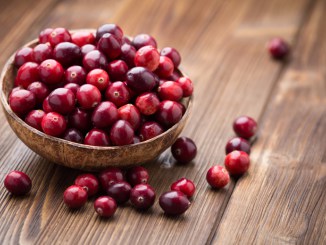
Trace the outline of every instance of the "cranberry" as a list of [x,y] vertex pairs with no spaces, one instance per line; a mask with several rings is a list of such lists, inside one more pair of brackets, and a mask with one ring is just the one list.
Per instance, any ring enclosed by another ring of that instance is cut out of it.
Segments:
[[44,60],[51,59],[52,57],[52,48],[48,43],[44,44],[45,43],[41,43],[34,47],[33,52],[33,58],[34,62],[40,63],[44,61]]
[[148,171],[143,167],[139,166],[134,166],[136,167],[133,167],[128,170],[126,175],[128,182],[129,183],[133,186],[140,184],[147,184],[149,177]]
[[178,102],[166,100],[164,101],[162,101],[159,106],[156,114],[156,118],[159,123],[167,127],[170,127],[174,125],[180,121],[182,117],[183,113],[183,112],[182,108]]
[[16,79],[16,85],[22,86],[23,88],[27,88],[30,83],[31,85],[31,83],[39,80],[38,68],[38,64],[33,62],[28,62],[24,64],[18,69]]
[[23,48],[17,51],[15,55],[14,62],[15,66],[18,67],[19,67],[28,62],[29,62],[33,61],[33,49],[29,47],[23,47]]
[[48,99],[50,107],[56,112],[66,115],[73,111],[75,107],[75,96],[73,92],[69,89],[65,88],[59,88],[57,89],[56,89],[50,94]]
[[80,208],[87,202],[87,198],[88,198],[86,190],[81,187],[77,185],[72,185],[65,190],[64,195],[64,202],[69,208],[73,208],[75,209]]
[[75,83],[79,85],[81,85],[85,83],[86,79],[86,72],[84,68],[80,66],[70,66],[65,72],[65,79],[66,83]]
[[92,70],[87,74],[86,81],[89,84],[93,85],[99,89],[100,91],[104,91],[109,85],[110,81],[109,76],[106,71],[105,71],[101,69],[95,69],[93,70]]
[[128,87],[124,84],[126,83],[120,82],[119,81],[111,84],[106,91],[105,94],[106,99],[112,102],[118,107],[122,106],[128,103],[130,99],[130,95]]
[[68,83],[63,87],[70,90],[74,93],[75,97],[76,96],[78,89],[79,91],[80,86],[78,84],[74,83]]
[[84,137],[82,133],[79,130],[72,128],[66,130],[63,136],[63,139],[73,142],[79,143],[83,143],[84,141]]
[[135,66],[134,61],[134,56],[135,58],[136,51],[135,47],[132,46],[128,44],[123,44],[121,48],[121,54],[120,59],[125,61],[127,64],[129,68],[131,68]]
[[133,143],[131,144],[136,144],[141,142],[140,137],[136,136],[134,136],[133,139]]
[[97,50],[93,50],[95,51],[91,51],[86,54],[83,59],[83,65],[86,70],[89,71],[97,68],[106,69],[108,65],[108,63],[107,59],[104,54]]
[[49,104],[48,97],[46,97],[43,102],[42,105],[42,107],[45,113],[52,112],[53,110]]
[[97,49],[94,45],[90,44],[87,44],[81,47],[81,52],[83,57],[88,53]]
[[50,59],[43,61],[39,66],[39,75],[42,81],[47,84],[59,84],[62,80],[64,74],[64,70],[60,63],[55,60],[51,59]]
[[109,33],[105,33],[99,40],[97,46],[98,50],[99,50],[105,54],[108,58],[108,59],[112,60],[118,57],[121,53],[121,45],[119,40],[113,35]]
[[135,104],[136,106],[142,114],[147,115],[151,115],[155,114],[157,110],[160,103],[160,101],[156,95],[155,93],[150,93],[146,92],[148,93],[144,93],[137,97]]
[[179,191],[170,191],[161,195],[159,199],[159,204],[164,211],[166,215],[172,215],[174,216],[183,214],[190,206],[190,202],[187,197],[186,195]]
[[153,73],[147,69],[143,67],[135,67],[131,69],[130,69],[128,73],[127,74],[126,81],[128,86],[133,90],[138,93],[150,91],[153,89],[156,84],[155,78]]
[[27,113],[35,107],[36,103],[36,99],[35,95],[31,92],[27,90],[21,89],[22,90],[18,90],[11,93],[9,97],[9,103],[12,110],[19,115],[23,115]]
[[247,153],[240,151],[234,151],[226,155],[224,163],[226,168],[231,175],[238,176],[244,174],[248,169],[250,165],[250,161],[249,156]]
[[227,154],[235,150],[247,152],[245,153],[250,154],[251,147],[249,142],[248,141],[244,139],[239,137],[235,137],[228,141],[225,148],[226,154]]
[[97,29],[96,36],[96,41],[99,41],[102,36],[107,33],[109,33],[113,35],[115,37],[120,41],[123,37],[123,32],[121,28],[118,25],[114,24],[105,24],[101,26]]
[[217,165],[210,168],[207,173],[206,178],[207,181],[212,188],[222,188],[226,186],[229,183],[230,179],[229,173],[228,173],[226,169],[221,166],[220,166]]
[[114,183],[122,181],[124,181],[124,179],[122,171],[120,169],[112,167],[111,167],[102,171],[99,175],[99,179],[102,186],[105,190],[111,185]]
[[65,132],[66,128],[66,122],[65,118],[61,115],[55,112],[48,112],[43,118],[41,124],[44,133],[45,133],[52,136],[59,136],[61,135]]
[[136,66],[139,66],[144,67],[151,71],[154,71],[159,65],[160,61],[160,57],[159,53],[156,48],[155,48],[152,46],[144,46],[137,51],[135,56],[134,58],[134,62]]
[[115,212],[117,208],[117,205],[114,199],[108,196],[101,196],[96,199],[94,203],[94,208],[98,215],[102,217],[108,218],[114,215]]
[[64,28],[56,28],[49,34],[48,39],[48,40],[53,47],[54,47],[60,43],[65,42],[70,42],[71,40],[71,36],[69,32],[69,31]]
[[170,58],[173,63],[176,68],[180,65],[181,61],[181,57],[179,53],[176,49],[170,47],[166,47],[161,50],[160,55],[163,56]]
[[126,75],[128,71],[128,66],[125,61],[121,60],[117,60],[110,62],[108,66],[108,72],[110,76],[110,78],[114,81],[123,81],[126,79]]
[[273,38],[269,43],[268,45],[268,49],[271,55],[272,56],[276,59],[281,59],[285,57],[289,52],[289,45],[281,38]]
[[79,186],[85,189],[88,195],[88,197],[95,195],[98,192],[99,188],[99,182],[96,176],[92,174],[83,174],[76,177],[74,184]]
[[134,131],[130,123],[124,120],[118,120],[112,127],[110,131],[110,139],[113,144],[119,146],[125,145],[132,144],[134,135]]
[[43,30],[42,30],[39,35],[39,43],[45,43],[49,42],[49,35],[52,33],[53,29],[51,28],[47,28]]
[[93,111],[91,120],[92,120],[94,126],[98,128],[107,128],[114,124],[118,119],[118,111],[116,107],[113,103],[108,101],[104,101],[99,104]]
[[45,98],[49,95],[49,90],[47,86],[43,83],[39,82],[33,82],[26,88],[35,95],[36,101],[37,104],[41,104]]
[[134,105],[130,104],[126,104],[118,109],[118,114],[120,119],[128,121],[133,128],[135,130],[137,130],[139,128],[141,121],[141,116],[139,110]]
[[178,83],[172,81],[168,81],[159,86],[158,91],[159,96],[161,100],[169,100],[178,101],[182,98],[183,94],[183,91],[181,87]]
[[140,131],[140,137],[141,141],[145,141],[155,137],[163,133],[164,131],[163,129],[158,123],[154,122],[146,122],[141,126]]
[[159,64],[155,72],[159,77],[166,78],[170,77],[172,74],[174,69],[174,65],[170,58],[163,56],[161,56],[159,60]]
[[101,94],[97,87],[93,86],[95,85],[87,84],[85,84],[81,86],[77,92],[76,97],[79,104],[83,109],[90,109],[96,107],[101,101]]
[[88,145],[99,146],[109,146],[110,144],[109,138],[105,131],[97,129],[92,129],[92,130],[88,132],[84,140],[84,144]]
[[90,113],[79,108],[76,108],[69,116],[69,123],[72,127],[84,132],[89,130],[91,127],[91,115],[89,114]]
[[156,195],[154,190],[150,185],[144,184],[139,184],[135,186],[134,186],[130,194],[130,201],[133,206],[137,209],[142,210],[146,210],[150,208],[154,204]]
[[34,128],[40,130],[38,131],[42,131],[41,123],[44,116],[45,116],[45,112],[41,110],[33,110],[29,112],[25,118],[25,122],[30,126]]
[[71,34],[72,43],[76,44],[77,46],[81,47],[88,44],[93,44],[95,40],[95,37],[93,33],[92,32],[84,31],[78,31]]
[[191,198],[194,194],[196,189],[194,184],[191,180],[184,178],[182,178],[178,180],[171,185],[171,190],[174,191],[180,191],[186,195],[187,195],[188,198]]
[[16,195],[24,195],[28,193],[31,189],[32,185],[32,182],[28,175],[27,176],[24,172],[18,171],[11,171],[5,178],[4,183],[5,187],[11,194]]
[[122,40],[122,44],[127,44],[131,45],[132,42],[131,41],[129,37],[125,36],[123,36]]
[[176,83],[180,85],[182,89],[183,93],[183,97],[188,97],[192,95],[193,94],[193,90],[194,90],[192,81],[189,78],[185,77],[180,77],[180,78],[176,80]]
[[68,42],[61,42],[63,43],[59,43],[53,50],[53,57],[65,67],[68,67],[75,64],[79,64],[80,63],[82,58],[82,54],[80,48],[75,44]]
[[119,205],[126,203],[129,199],[130,197],[131,187],[128,183],[124,181],[120,181],[120,182],[113,183],[113,184],[108,186],[107,190],[106,190],[108,195],[114,199]]
[[154,47],[155,48],[157,48],[157,43],[155,39],[151,36],[147,34],[139,34],[134,37],[132,41],[132,44],[137,50],[144,46],[146,46],[150,45]]
[[236,118],[233,124],[233,128],[235,133],[240,137],[247,139],[251,138],[252,137],[256,134],[257,130],[257,124],[255,120],[250,117],[246,116],[241,116],[237,118]]
[[193,140],[189,138],[185,137],[181,137],[177,139],[173,145],[172,144],[171,151],[173,156],[179,163],[186,164],[190,162],[196,157],[197,153],[197,148]]
[[181,74],[176,70],[174,70],[172,74],[168,79],[168,80],[173,81],[177,81],[181,76]]

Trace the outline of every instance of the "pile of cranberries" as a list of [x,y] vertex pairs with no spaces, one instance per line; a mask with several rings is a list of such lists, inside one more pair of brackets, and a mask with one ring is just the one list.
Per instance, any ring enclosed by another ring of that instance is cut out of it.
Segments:
[[62,138],[69,141],[98,146],[118,146],[132,144],[147,140],[157,136],[180,121],[185,111],[185,107],[181,102],[182,98],[191,96],[193,92],[193,82],[187,77],[182,77],[178,69],[181,59],[179,52],[175,48],[167,47],[159,50],[155,39],[147,34],[140,34],[131,39],[124,35],[122,29],[114,24],[106,24],[99,27],[95,34],[88,31],[78,31],[71,33],[64,28],[46,29],[39,34],[39,42],[34,48],[24,47],[16,52],[14,63],[18,69],[14,83],[14,87],[9,96],[9,102],[11,109],[29,125],[49,135]]

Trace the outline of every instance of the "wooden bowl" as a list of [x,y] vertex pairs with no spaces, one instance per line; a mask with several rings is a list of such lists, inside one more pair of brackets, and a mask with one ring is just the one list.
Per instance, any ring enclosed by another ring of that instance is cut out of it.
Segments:
[[[96,171],[111,166],[122,167],[142,164],[155,158],[173,144],[183,129],[189,117],[192,105],[192,98],[187,98],[182,102],[186,107],[186,112],[180,121],[162,134],[154,138],[137,144],[122,146],[102,147],[86,145],[75,143],[47,135],[28,125],[12,111],[8,103],[8,96],[14,84],[14,79],[17,69],[13,66],[14,58],[13,54],[6,63],[1,74],[0,80],[1,102],[8,122],[15,133],[30,149],[48,160],[67,167],[78,169]],[[34,47],[38,44],[38,40],[35,39],[24,46]]]

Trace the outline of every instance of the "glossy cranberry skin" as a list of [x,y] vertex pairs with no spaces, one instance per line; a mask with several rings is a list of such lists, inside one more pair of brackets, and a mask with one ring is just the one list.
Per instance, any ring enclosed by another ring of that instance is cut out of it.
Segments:
[[125,36],[123,36],[122,40],[122,44],[127,44],[131,45],[131,41],[129,37]]
[[53,47],[54,47],[60,43],[65,42],[71,42],[71,36],[68,30],[64,28],[56,28],[49,34],[48,39],[48,40],[52,46]]
[[126,75],[128,71],[128,66],[126,62],[122,60],[117,60],[110,62],[108,66],[108,72],[110,76],[111,80],[116,81],[123,81],[126,79]]
[[66,128],[66,122],[65,118],[61,115],[55,112],[48,112],[42,119],[42,120],[41,124],[43,132],[49,135],[54,136],[59,136],[63,134],[65,132]]
[[86,31],[77,31],[71,34],[72,43],[76,44],[77,46],[81,47],[88,44],[93,44],[95,41],[95,37],[93,33]]
[[172,74],[168,79],[168,80],[173,81],[177,81],[181,76],[182,75],[178,72],[180,71],[174,70]]
[[14,84],[21,86],[26,89],[32,82],[39,81],[38,64],[33,62],[27,62],[20,67],[17,72],[16,81],[17,84]]
[[88,195],[88,197],[95,195],[98,192],[99,188],[99,182],[96,176],[92,174],[83,174],[76,177],[74,184],[75,182],[75,185],[79,186],[85,189]]
[[83,67],[88,71],[98,68],[103,69],[107,69],[108,63],[107,59],[103,53],[97,50],[93,50],[95,51],[91,51],[86,54],[83,59]]
[[158,94],[161,100],[167,100],[178,101],[182,98],[183,94],[183,91],[181,87],[178,83],[172,81],[168,81],[159,86],[158,90]]
[[144,46],[137,51],[135,56],[134,58],[134,62],[136,66],[139,66],[144,67],[151,71],[154,71],[159,66],[160,58],[159,51],[158,53],[157,49],[152,46]]
[[68,83],[75,83],[79,85],[81,85],[85,83],[86,81],[86,72],[84,68],[80,66],[70,66],[65,72],[65,82]]
[[134,131],[130,123],[124,120],[119,120],[111,127],[110,134],[110,139],[114,146],[115,145],[120,146],[125,145],[132,144],[134,135]]
[[159,63],[159,64],[155,72],[159,77],[163,78],[167,78],[171,76],[173,72],[174,68],[174,65],[170,58],[164,56],[160,56]]
[[192,81],[189,78],[185,77],[180,77],[180,78],[176,80],[176,82],[182,89],[183,93],[183,97],[188,97],[192,95],[193,93],[194,88],[193,85]]
[[136,50],[134,46],[127,44],[123,44],[121,48],[121,52],[120,59],[125,61],[129,68],[131,68],[135,66],[134,62],[134,58],[137,50]]
[[151,207],[152,207],[155,201],[156,196],[155,191],[150,185],[144,184],[139,184],[135,186],[134,186],[130,194],[130,201],[131,203],[136,209],[141,210],[147,210]]
[[99,216],[106,218],[112,217],[116,211],[117,207],[116,201],[112,198],[109,196],[101,196],[96,199],[94,203],[94,208],[96,212],[97,212]]
[[104,170],[99,174],[99,178],[102,188],[106,190],[108,187],[114,183],[124,181],[124,179],[122,171],[119,168],[111,167]]
[[155,39],[151,36],[147,34],[139,34],[134,37],[132,41],[132,44],[137,50],[141,48],[142,47],[147,46],[149,45],[155,47],[153,48],[157,48],[157,43]]
[[233,129],[236,134],[240,137],[244,138],[245,139],[249,139],[255,135],[257,131],[257,125],[256,121],[252,118],[247,116],[241,116],[237,118],[236,118],[234,122],[233,123]]
[[186,195],[179,191],[168,191],[170,192],[166,192],[160,196],[159,200],[159,204],[163,210],[164,210],[165,214],[175,216],[183,214],[190,206],[190,202],[187,197]]
[[160,55],[163,56],[168,57],[173,63],[175,68],[176,68],[180,65],[181,61],[181,57],[178,51],[175,49],[171,47],[166,47],[161,50]]
[[118,81],[111,84],[110,84],[105,93],[105,95],[106,99],[112,102],[118,107],[122,106],[128,103],[130,99],[130,93],[128,88],[125,83],[121,82]]
[[184,178],[182,178],[178,180],[171,185],[171,190],[174,191],[180,191],[185,194],[188,198],[191,198],[194,194],[196,189],[194,184],[191,180]]
[[143,67],[134,67],[128,71],[126,79],[127,85],[133,90],[138,93],[146,92],[150,91],[155,87],[156,83],[156,81],[153,73],[147,69]]
[[21,89],[22,90],[18,90],[11,93],[9,97],[9,104],[11,108],[15,113],[19,115],[23,115],[27,113],[33,109],[35,107],[36,103],[36,99],[35,95],[31,92],[27,90]]
[[244,152],[240,151],[234,151],[226,155],[224,163],[226,168],[230,174],[235,176],[239,176],[245,173],[249,169],[250,163],[250,159],[248,154]]
[[119,40],[113,35],[109,33],[105,33],[99,40],[97,46],[98,50],[99,50],[106,55],[106,57],[110,60],[112,60],[118,57],[121,53],[121,44]]
[[139,111],[144,115],[151,115],[155,114],[157,110],[160,103],[160,101],[156,95],[155,93],[147,92],[148,93],[144,93],[138,96],[135,102],[135,104]]
[[55,48],[53,50],[53,57],[65,67],[67,67],[71,66],[75,64],[79,64],[80,63],[82,58],[82,54],[80,48],[75,44],[68,42],[63,42],[55,46]]
[[163,129],[158,123],[154,122],[146,122],[141,126],[140,131],[140,137],[141,141],[145,141],[155,137],[163,133],[164,131]]
[[64,203],[70,208],[71,208],[75,209],[80,208],[87,202],[87,198],[88,198],[86,190],[80,186],[76,185],[72,185],[65,190],[63,198],[64,198]]
[[149,177],[148,171],[144,167],[138,166],[136,166],[129,169],[128,170],[126,176],[128,183],[132,185],[133,186],[140,184],[147,184]]
[[84,144],[88,145],[99,146],[108,146],[110,145],[110,141],[108,136],[105,131],[97,129],[91,129],[93,130],[89,131],[85,137],[84,142]]
[[139,110],[134,105],[130,104],[126,104],[118,109],[118,114],[120,119],[128,121],[133,128],[135,130],[137,130],[139,128],[141,121],[141,116]]
[[178,162],[182,164],[186,164],[190,162],[196,157],[197,153],[197,148],[193,140],[187,137],[181,137],[177,139],[173,145],[172,144],[171,151],[173,156]]
[[33,110],[29,112],[25,118],[25,122],[30,126],[34,128],[40,130],[38,131],[42,131],[41,123],[44,116],[45,116],[45,112],[41,110]]
[[18,67],[19,67],[28,62],[32,62],[33,60],[33,49],[29,47],[23,47],[23,48],[17,51],[15,55],[14,62],[15,66]]
[[49,35],[52,33],[53,29],[51,28],[47,28],[43,30],[42,30],[39,35],[39,43],[45,43],[49,42]]
[[59,88],[57,89],[56,89],[50,94],[48,99],[50,107],[56,112],[57,112],[64,115],[68,114],[71,112],[75,109],[75,96],[73,92],[69,89],[65,88]]
[[130,184],[124,181],[119,181],[121,182],[116,182],[108,186],[107,190],[106,190],[108,195],[114,199],[119,205],[126,203],[129,200],[130,196],[131,188]]
[[167,100],[161,102],[158,108],[156,115],[156,119],[158,122],[164,126],[169,127],[173,126],[181,120],[183,113],[182,107],[181,106],[178,102]]
[[235,137],[231,139],[227,142],[225,149],[226,154],[227,154],[235,150],[242,151],[246,152],[249,156],[251,148],[251,147],[250,143],[246,140],[242,138],[238,137]]
[[63,139],[73,142],[78,143],[83,143],[84,141],[84,137],[82,133],[79,130],[72,128],[66,130],[63,136]]
[[76,96],[78,89],[79,91],[80,86],[78,84],[74,83],[69,83],[65,85],[64,88],[71,90],[74,94]]
[[43,111],[46,113],[54,111],[53,110],[49,104],[48,97],[48,95],[44,100],[42,104]]
[[123,37],[123,32],[121,28],[118,25],[114,24],[105,24],[101,26],[97,29],[96,36],[96,41],[99,41],[102,36],[107,33],[109,33],[111,34],[117,38],[117,40],[121,41]]
[[268,49],[272,57],[276,59],[281,59],[285,57],[289,52],[289,45],[281,38],[274,38],[269,42],[268,47]]
[[49,95],[49,91],[50,92],[48,88],[44,83],[38,82],[33,82],[26,88],[35,95],[36,101],[37,104],[41,104],[45,98]]
[[92,51],[97,50],[97,49],[94,45],[90,44],[87,44],[81,47],[81,52],[83,57],[88,53]]
[[96,107],[101,101],[101,94],[98,88],[93,85],[89,84],[85,84],[81,86],[77,92],[76,97],[79,104],[83,109],[90,109]]
[[93,111],[91,119],[94,126],[98,128],[102,128],[104,129],[109,127],[115,123],[119,118],[118,117],[118,112],[117,108],[113,103],[108,101],[104,101],[99,104]]
[[69,124],[70,126],[84,132],[88,131],[91,127],[92,125],[91,121],[91,117],[90,113],[79,108],[76,108],[69,116],[69,120],[68,118]]
[[31,189],[32,185],[32,182],[28,175],[23,172],[19,171],[13,171],[6,175],[4,182],[4,185],[5,187],[11,194],[16,195],[24,195],[28,193]]
[[101,91],[105,91],[107,87],[108,87],[110,83],[110,79],[108,73],[102,69],[93,69],[87,74],[86,79],[86,83],[89,84],[93,85],[96,87]]
[[216,166],[211,167],[208,171],[206,177],[206,179],[209,185],[213,188],[222,188],[226,186],[230,181],[230,177],[228,171],[224,168],[221,166],[216,165]]
[[62,79],[64,75],[64,70],[61,64],[55,60],[51,59],[50,59],[43,61],[39,66],[38,70],[39,72],[39,76],[44,83],[49,84],[57,84],[61,83]]
[[44,61],[44,60],[51,59],[52,57],[52,51],[53,51],[51,46],[47,43],[46,44],[42,43],[34,47],[33,52],[33,61],[37,63],[40,63]]

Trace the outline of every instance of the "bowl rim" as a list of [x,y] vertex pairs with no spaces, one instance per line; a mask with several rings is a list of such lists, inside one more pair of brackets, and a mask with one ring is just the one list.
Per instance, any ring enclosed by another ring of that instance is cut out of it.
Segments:
[[[3,108],[7,111],[8,115],[22,126],[36,134],[41,137],[46,138],[52,141],[59,143],[65,144],[82,149],[89,150],[100,150],[105,151],[109,150],[126,149],[134,147],[139,147],[143,145],[149,144],[157,139],[166,135],[171,131],[178,127],[178,126],[182,121],[187,119],[192,109],[193,95],[184,99],[188,100],[186,110],[182,117],[180,121],[165,131],[161,134],[148,140],[134,144],[125,145],[121,146],[97,146],[89,145],[73,142],[60,138],[48,135],[30,126],[15,113],[12,110],[9,105],[8,99],[3,90],[3,85],[5,77],[10,68],[15,69],[14,62],[14,58],[17,51],[15,51],[9,58],[6,62],[1,72],[0,79],[0,97]],[[29,47],[38,44],[38,37],[22,46],[23,47]],[[69,32],[86,31],[90,31],[94,33],[95,29],[74,29]],[[186,76],[180,69],[179,70],[182,76]]]

